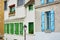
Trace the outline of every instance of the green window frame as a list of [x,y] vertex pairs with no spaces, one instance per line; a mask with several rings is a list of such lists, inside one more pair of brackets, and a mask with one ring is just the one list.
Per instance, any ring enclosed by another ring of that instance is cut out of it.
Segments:
[[19,35],[19,23],[15,23],[15,34],[18,35]]
[[33,10],[33,5],[29,5],[29,11]]
[[7,24],[7,32],[9,35],[9,24]]
[[29,34],[34,34],[34,22],[29,22],[28,25],[28,30]]
[[14,23],[10,23],[10,33],[13,34],[14,34]]
[[23,35],[23,27],[24,29],[23,24],[21,21],[20,26],[20,34]]

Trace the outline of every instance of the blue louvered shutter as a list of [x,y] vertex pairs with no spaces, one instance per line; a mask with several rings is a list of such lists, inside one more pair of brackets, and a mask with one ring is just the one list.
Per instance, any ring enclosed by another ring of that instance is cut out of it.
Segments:
[[41,2],[42,6],[45,2],[44,0],[41,0],[40,4]]
[[49,4],[50,3],[54,2],[54,0],[49,0]]
[[42,33],[45,29],[45,21],[44,23],[45,17],[45,13],[44,12],[40,13],[42,14],[41,17],[41,27]]
[[51,10],[51,31],[53,32],[55,28],[55,24],[53,23],[55,23],[54,18],[54,10]]

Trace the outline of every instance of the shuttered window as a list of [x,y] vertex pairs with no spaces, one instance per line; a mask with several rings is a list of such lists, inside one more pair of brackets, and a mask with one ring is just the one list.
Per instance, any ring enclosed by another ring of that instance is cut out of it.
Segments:
[[53,3],[55,1],[53,0],[47,0],[47,5],[49,3]]
[[40,13],[42,14],[41,17],[42,20],[41,21],[42,25],[41,23],[41,28],[43,32],[47,30],[50,30],[52,33],[55,29],[55,27],[54,22],[55,24],[54,17],[54,10],[49,11]]
[[7,1],[4,1],[4,10],[7,10]]
[[45,4],[45,0],[40,0],[40,2],[42,5]]
[[7,32],[9,35],[9,24],[7,24]]
[[7,26],[8,25],[4,24],[4,33],[7,33]]
[[33,5],[29,5],[29,11],[33,10]]
[[34,34],[34,23],[33,22],[29,22],[28,25],[28,30],[29,34]]

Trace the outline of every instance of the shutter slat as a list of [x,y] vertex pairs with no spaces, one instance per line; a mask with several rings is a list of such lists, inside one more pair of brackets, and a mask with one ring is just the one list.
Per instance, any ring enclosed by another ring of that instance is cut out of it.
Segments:
[[44,23],[45,17],[44,18],[45,13],[43,11],[41,16],[42,18],[41,17],[42,24],[41,25],[42,29],[40,30],[44,31],[45,29],[45,21]]

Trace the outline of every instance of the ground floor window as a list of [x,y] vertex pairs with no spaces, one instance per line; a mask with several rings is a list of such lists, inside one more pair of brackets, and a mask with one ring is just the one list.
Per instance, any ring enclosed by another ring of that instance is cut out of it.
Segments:
[[34,34],[34,22],[29,22],[28,25],[28,30],[29,34]]

